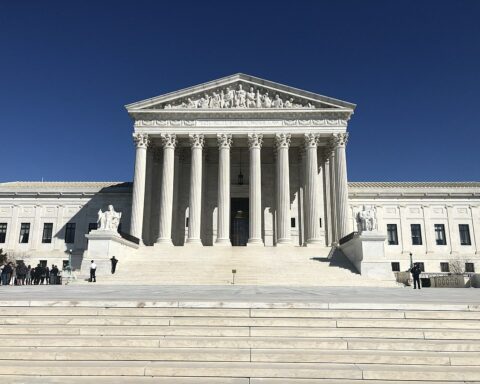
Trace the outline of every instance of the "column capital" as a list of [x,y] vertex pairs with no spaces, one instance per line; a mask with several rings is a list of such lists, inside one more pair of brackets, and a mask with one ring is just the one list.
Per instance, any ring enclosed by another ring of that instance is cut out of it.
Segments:
[[254,133],[252,134],[248,134],[248,141],[249,149],[257,148],[261,148],[263,143],[263,134],[260,134]]
[[134,133],[133,135],[133,139],[136,146],[136,148],[147,148],[150,142],[148,135],[149,134],[138,133]]
[[316,148],[318,144],[319,139],[319,135],[317,134],[311,133],[308,133],[304,134],[304,140],[303,145],[305,149],[310,148]]
[[190,142],[192,149],[195,148],[203,148],[205,140],[203,134],[190,134],[189,137]]
[[223,149],[222,148],[226,149],[230,149],[232,144],[232,134],[217,134],[217,141],[219,149]]
[[330,140],[330,145],[334,148],[338,147],[342,147],[346,146],[348,139],[349,135],[348,132],[344,132],[346,133],[339,133],[333,134]]
[[175,149],[175,148],[177,144],[176,134],[172,134],[166,133],[165,134],[161,134],[162,147],[165,149],[167,148],[171,148]]
[[280,134],[275,134],[274,143],[275,143],[275,147],[277,150],[281,148],[289,148],[291,140],[291,134],[289,133],[278,133]]

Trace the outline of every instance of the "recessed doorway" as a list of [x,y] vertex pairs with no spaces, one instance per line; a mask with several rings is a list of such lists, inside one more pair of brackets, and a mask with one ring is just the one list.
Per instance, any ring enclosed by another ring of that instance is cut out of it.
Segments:
[[248,241],[249,231],[249,219],[248,215],[249,203],[249,198],[231,198],[231,230],[230,237],[232,246],[246,246]]

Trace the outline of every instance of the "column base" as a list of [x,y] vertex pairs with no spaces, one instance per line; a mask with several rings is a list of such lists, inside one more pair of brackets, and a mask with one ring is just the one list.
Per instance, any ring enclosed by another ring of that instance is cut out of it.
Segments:
[[154,243],[154,247],[163,246],[173,246],[173,243],[171,239],[164,239],[160,238]]
[[214,246],[232,246],[230,239],[217,239],[214,244]]
[[310,239],[306,241],[304,245],[306,247],[315,247],[324,246],[324,241],[323,241],[320,239]]
[[292,244],[292,239],[290,238],[286,238],[282,239],[278,239],[276,243],[276,246],[291,246]]
[[262,239],[249,239],[247,243],[247,246],[264,246]]
[[185,246],[203,246],[201,239],[187,239],[187,240],[184,245]]

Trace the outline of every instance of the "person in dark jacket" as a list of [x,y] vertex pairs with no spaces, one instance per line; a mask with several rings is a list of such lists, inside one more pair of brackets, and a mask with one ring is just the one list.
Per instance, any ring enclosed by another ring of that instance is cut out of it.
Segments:
[[413,267],[412,267],[410,271],[412,275],[414,284],[414,289],[416,289],[418,284],[418,289],[421,289],[420,278],[421,271],[420,267],[418,263],[415,263]]
[[113,274],[115,273],[117,262],[118,264],[118,259],[115,258],[115,256],[112,256],[111,261],[111,273]]

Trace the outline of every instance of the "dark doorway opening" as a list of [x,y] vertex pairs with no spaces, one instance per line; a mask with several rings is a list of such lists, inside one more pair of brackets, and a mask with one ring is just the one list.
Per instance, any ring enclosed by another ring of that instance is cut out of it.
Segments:
[[231,216],[230,237],[232,246],[246,246],[248,241],[249,231],[249,219],[248,215],[249,203],[249,198],[231,198]]

